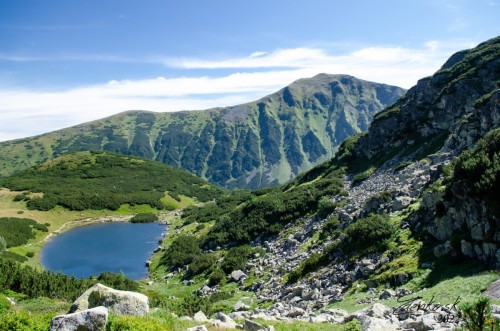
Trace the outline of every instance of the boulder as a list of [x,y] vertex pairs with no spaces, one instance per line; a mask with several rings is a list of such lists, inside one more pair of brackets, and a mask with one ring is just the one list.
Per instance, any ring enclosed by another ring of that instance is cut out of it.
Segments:
[[208,331],[208,329],[203,325],[199,325],[201,326],[197,326],[186,329],[186,331]]
[[234,309],[234,311],[238,312],[239,311],[248,311],[250,308],[251,307],[247,305],[241,301],[239,301],[235,304]]
[[149,313],[149,308],[148,297],[142,294],[134,292],[116,290],[100,284],[96,284],[83,293],[72,305],[69,311],[71,313],[80,312],[94,307],[103,306],[109,309],[110,312],[117,315],[140,316],[144,316]]
[[105,330],[108,318],[108,309],[102,306],[74,313],[56,316],[52,319],[49,331],[87,331],[85,330],[94,331]]
[[375,317],[371,317],[366,315],[362,315],[357,317],[356,317],[360,322],[362,326],[362,330],[365,331],[396,331],[400,328],[399,327],[398,325],[394,324],[389,320],[379,318]]
[[263,326],[256,322],[246,319],[243,325],[243,330],[246,331],[264,331],[268,330],[267,328]]
[[232,272],[230,276],[233,281],[238,282],[243,279],[246,278],[247,278],[247,276],[243,271],[239,270],[236,270]]
[[485,292],[482,294],[492,299],[499,299],[500,297],[500,280],[496,280],[498,281],[493,282]]
[[213,319],[209,321],[217,328],[228,329],[233,329],[237,327],[237,323],[227,315],[221,312],[219,312],[215,314]]
[[199,323],[203,323],[208,322],[208,318],[206,316],[202,311],[198,311],[198,312],[194,314],[193,319],[195,321]]

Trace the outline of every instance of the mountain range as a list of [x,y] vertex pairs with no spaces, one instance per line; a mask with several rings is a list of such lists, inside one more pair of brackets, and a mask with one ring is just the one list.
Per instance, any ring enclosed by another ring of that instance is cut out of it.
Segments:
[[404,94],[405,90],[397,87],[365,81],[346,75],[320,74],[312,78],[299,80],[277,92],[254,102],[235,106],[198,111],[187,111],[171,113],[158,113],[143,111],[130,111],[92,122],[34,137],[0,143],[0,176],[5,176],[55,157],[76,151],[101,150],[151,159],[186,170],[222,187],[233,188],[258,188],[283,183],[315,165],[332,157],[342,141],[353,134],[366,130],[374,115]]

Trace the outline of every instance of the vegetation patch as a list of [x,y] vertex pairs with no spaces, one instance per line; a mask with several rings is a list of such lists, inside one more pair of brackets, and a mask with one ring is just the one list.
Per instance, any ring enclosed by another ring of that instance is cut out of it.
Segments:
[[195,198],[199,201],[208,201],[222,194],[222,190],[193,175],[181,170],[170,167],[160,163],[134,157],[128,157],[106,152],[80,152],[49,161],[39,166],[22,171],[8,178],[0,179],[0,185],[18,191],[42,192],[44,196],[28,199],[27,204],[29,209],[40,210],[49,210],[59,205],[71,210],[103,209],[116,210],[123,204],[136,205],[146,204],[156,209],[174,209],[171,204],[167,205],[162,202],[166,192],[175,197],[182,195]]
[[0,236],[4,238],[7,248],[14,247],[26,244],[29,240],[35,238],[35,234],[33,230],[37,230],[47,232],[48,230],[46,225],[38,223],[32,219],[22,218],[5,217],[0,219]]

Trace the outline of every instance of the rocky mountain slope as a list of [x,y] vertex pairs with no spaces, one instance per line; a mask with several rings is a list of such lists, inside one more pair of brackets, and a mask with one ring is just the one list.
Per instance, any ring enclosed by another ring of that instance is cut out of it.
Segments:
[[0,176],[4,176],[55,157],[75,151],[101,150],[153,159],[186,170],[221,186],[232,188],[256,188],[283,183],[315,165],[332,157],[341,142],[351,135],[366,130],[374,115],[388,105],[396,101],[405,91],[401,88],[359,80],[351,76],[321,74],[309,79],[302,79],[279,91],[254,102],[237,106],[199,111],[168,113],[157,113],[141,111],[130,111],[101,120],[80,125],[35,137],[0,143]]
[[[201,286],[198,295],[202,297],[219,292],[218,278],[228,273],[229,279],[238,283],[241,290],[251,291],[266,308],[234,313],[232,317],[337,322],[357,317],[362,323],[364,331],[371,324],[385,330],[412,328],[424,330],[456,327],[458,320],[447,320],[443,311],[423,311],[420,315],[400,314],[395,310],[385,310],[379,313],[365,312],[355,317],[328,308],[333,303],[341,302],[358,290],[368,289],[361,304],[413,293],[404,287],[411,281],[411,287],[422,292],[428,286],[436,285],[436,279],[445,280],[462,265],[472,273],[478,261],[488,268],[498,269],[500,265],[500,242],[498,200],[500,169],[499,89],[500,85],[500,36],[452,56],[435,75],[421,80],[402,98],[375,117],[367,132],[348,139],[342,144],[335,158],[316,167],[277,189],[259,192],[248,202],[229,212],[221,210],[207,218],[217,221],[208,233],[198,239],[205,252],[190,261],[188,270],[194,267],[209,282]],[[174,272],[166,277],[193,277],[193,273],[180,268],[171,268]],[[220,262],[199,270],[199,261],[215,259]],[[238,249],[246,263],[235,264],[233,254]],[[169,265],[170,246],[158,266]],[[398,287],[398,291],[376,291],[377,287]],[[462,288],[458,293],[466,296],[470,288]],[[186,216],[187,224],[193,219],[191,210]],[[242,245],[248,242],[254,250]]]

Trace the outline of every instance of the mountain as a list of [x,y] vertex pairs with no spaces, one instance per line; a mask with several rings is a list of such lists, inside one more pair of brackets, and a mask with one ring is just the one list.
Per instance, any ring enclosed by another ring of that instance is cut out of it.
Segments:
[[[189,238],[192,247],[205,247],[205,252],[191,250],[192,255],[180,265],[172,262],[180,246],[176,239],[162,254],[158,270],[165,265],[180,268],[179,277],[208,280],[210,287],[200,284],[199,296],[209,295],[224,283],[225,275],[233,279],[239,270],[252,280],[236,280],[241,291],[253,291],[257,301],[268,305],[254,315],[262,319],[286,317],[311,321],[324,319],[337,321],[359,319],[365,328],[391,330],[412,328],[429,329],[458,326],[458,320],[440,320],[434,311],[425,311],[423,317],[404,315],[385,307],[386,312],[374,318],[372,310],[364,310],[345,318],[326,308],[343,308],[380,301],[394,306],[396,298],[418,292],[418,298],[452,306],[457,297],[464,301],[476,299],[489,284],[498,279],[500,264],[500,223],[498,203],[500,182],[500,36],[469,50],[456,53],[433,76],[422,79],[399,100],[376,115],[367,132],[345,139],[334,158],[300,175],[285,185],[252,192],[252,198],[236,202],[231,210],[219,208],[224,204],[216,199],[209,208],[220,212],[208,214],[203,208],[188,208],[184,214],[185,224],[215,222],[208,232]],[[396,302],[412,305],[412,298]]]
[[[93,151],[89,152],[77,152],[62,156],[33,167],[21,171],[11,176],[0,179],[0,186],[16,191],[27,191],[15,197],[16,201],[25,200],[29,209],[47,211],[58,205],[71,210],[103,209],[116,210],[123,204],[136,205],[148,205],[152,208],[160,210],[165,209],[173,210],[177,208],[182,199],[189,198],[201,202],[209,201],[223,194],[223,190],[183,170],[173,168],[164,164],[136,157],[119,155],[111,152]],[[36,193],[43,193],[42,197]]]
[[342,141],[353,134],[366,130],[374,115],[388,105],[395,101],[406,92],[397,87],[360,80],[350,76],[320,74],[312,78],[299,80],[277,92],[254,102],[236,106],[199,111],[168,113],[157,113],[141,111],[130,111],[103,119],[35,137],[0,143],[0,176],[5,176],[55,157],[76,151],[101,150],[153,159],[178,168],[184,169],[220,186],[231,188],[256,188],[283,183],[316,164],[331,158]]

